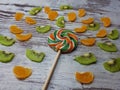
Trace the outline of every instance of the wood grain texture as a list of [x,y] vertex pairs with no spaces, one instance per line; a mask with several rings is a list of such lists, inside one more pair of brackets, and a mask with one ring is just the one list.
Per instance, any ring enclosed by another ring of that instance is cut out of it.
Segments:
[[[60,29],[55,25],[55,21],[50,21],[47,19],[47,15],[42,10],[38,15],[34,16],[31,16],[32,17],[36,19],[38,23],[35,25],[31,25],[31,26],[25,23],[24,20],[20,21],[15,21],[13,16],[17,10],[25,13],[25,16],[30,16],[29,14],[28,12],[32,7],[37,6],[49,6],[53,9],[58,11],[60,17],[61,15],[65,16],[66,23],[66,27],[64,28],[72,30],[76,27],[80,27],[82,25],[80,22],[81,18],[77,17],[76,21],[72,23],[67,21],[67,16],[66,18],[68,12],[73,11],[77,13],[78,8],[85,8],[87,12],[87,15],[83,18],[81,19],[84,19],[88,17],[94,17],[96,21],[100,22],[100,17],[104,16],[108,16],[111,18],[112,22],[112,26],[108,28],[107,29],[108,32],[117,27],[120,33],[120,1],[118,0],[0,0],[0,34],[6,35],[15,38],[15,36],[9,32],[9,26],[13,24],[15,24],[22,28],[24,31],[24,33],[32,32],[33,36],[30,40],[25,42],[21,42],[16,40],[16,42],[13,46],[7,47],[0,45],[0,50],[4,50],[12,52],[14,52],[16,55],[12,62],[6,64],[2,63],[0,63],[0,90],[41,90],[42,86],[45,81],[51,66],[54,58],[57,53],[55,52],[50,48],[49,47],[47,43],[47,38],[49,34],[55,30]],[[96,45],[92,47],[88,47],[84,46],[79,43],[77,49],[71,53],[67,54],[63,54],[61,55],[53,76],[50,83],[48,90],[120,90],[120,72],[116,73],[110,73],[104,70],[103,66],[102,65],[104,61],[112,57],[119,57],[120,53],[120,39],[116,40],[110,40],[116,44],[119,50],[115,53],[111,53],[105,52],[99,49]],[[82,54],[86,52],[92,52],[96,55],[97,59],[97,63],[93,65],[87,66],[81,65],[78,63],[74,61],[74,56]],[[91,71],[94,73],[95,77],[94,82],[91,84],[86,85],[82,84],[81,84],[75,80],[74,75],[75,71]],[[32,76],[31,76],[25,80],[19,80],[14,77],[12,70],[15,65],[22,65],[26,67],[30,67],[33,71],[33,72]],[[39,63],[36,63],[31,61],[25,56],[25,52],[26,48],[30,48],[38,51],[42,51],[46,53],[46,56],[43,62]],[[52,26],[52,30],[49,32],[44,34],[40,34],[35,31],[35,27],[39,25],[46,25],[49,24]],[[96,31],[94,32],[88,31],[82,34],[76,34],[78,35],[79,39],[87,37],[95,37]],[[59,10],[59,6],[64,4],[68,4],[73,6],[75,10],[65,11],[61,11]],[[97,41],[104,41],[109,39],[106,38],[104,39],[97,39]],[[103,28],[102,24],[101,23],[101,28]]]

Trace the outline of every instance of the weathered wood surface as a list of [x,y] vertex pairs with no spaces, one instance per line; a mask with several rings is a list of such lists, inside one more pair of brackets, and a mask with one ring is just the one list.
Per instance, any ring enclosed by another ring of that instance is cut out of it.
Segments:
[[[0,90],[41,90],[42,86],[45,81],[54,58],[56,54],[47,44],[47,37],[48,37],[50,33],[59,28],[55,25],[55,21],[48,21],[47,16],[43,11],[36,16],[32,16],[38,21],[37,25],[28,25],[23,21],[25,20],[19,21],[15,21],[13,15],[16,11],[20,11],[25,13],[26,16],[29,16],[28,12],[32,7],[37,6],[49,6],[53,9],[57,10],[59,13],[59,15],[64,15],[67,21],[67,19],[66,14],[71,11],[60,11],[58,7],[62,4],[69,4],[73,6],[75,10],[70,10],[76,12],[80,8],[85,8],[87,11],[87,16],[83,17],[86,18],[90,16],[94,17],[96,21],[100,21],[100,17],[104,16],[108,16],[111,17],[112,22],[112,26],[109,28],[107,28],[108,32],[112,30],[114,28],[118,28],[119,31],[120,29],[120,0],[0,0],[0,34],[6,35],[15,38],[15,36],[9,32],[9,26],[13,24],[15,24],[19,26],[23,29],[24,29],[25,33],[29,32],[33,32],[33,36],[29,41],[25,42],[16,41],[16,42],[13,46],[7,47],[0,45],[0,50],[5,50],[10,51],[15,53],[16,55],[12,62],[6,64],[4,63],[0,63]],[[110,73],[104,70],[103,66],[102,65],[104,61],[112,57],[119,57],[120,53],[120,49],[119,51],[115,53],[111,53],[105,52],[99,49],[96,45],[92,47],[88,47],[84,46],[79,43],[79,44],[76,50],[71,53],[67,54],[62,54],[60,57],[55,71],[49,86],[48,90],[120,90],[120,72],[116,73]],[[73,60],[75,55],[79,55],[89,51],[94,53],[97,57],[98,62],[94,65],[86,66],[81,65]],[[19,80],[15,78],[12,72],[12,70],[15,65],[21,65],[32,68],[33,72],[31,76],[25,80]],[[77,71],[91,71],[94,73],[95,77],[94,82],[91,84],[86,85],[78,83],[74,77],[74,73]],[[27,47],[34,49],[38,51],[42,51],[46,53],[46,56],[43,62],[39,63],[32,62],[26,58],[25,53],[26,48],[29,48]],[[38,34],[35,30],[35,26],[40,25],[47,25],[45,24],[49,24],[52,26],[52,30],[50,32],[43,34]],[[68,29],[72,30],[76,27],[81,26],[80,22],[81,18],[77,18],[76,22],[71,23],[66,21],[66,27]],[[86,33],[82,34],[78,34],[78,37],[80,38],[89,37],[94,37],[96,32],[92,32],[88,31]],[[120,38],[119,40],[111,41],[115,43],[117,43],[116,44],[119,50],[120,48]],[[102,39],[97,39],[98,42]],[[105,40],[104,38],[102,41]]]

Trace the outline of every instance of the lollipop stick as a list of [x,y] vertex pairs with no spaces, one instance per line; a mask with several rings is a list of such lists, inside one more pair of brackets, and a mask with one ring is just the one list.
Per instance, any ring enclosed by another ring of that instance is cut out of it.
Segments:
[[58,59],[61,53],[61,50],[58,51],[53,63],[49,73],[47,78],[42,88],[42,90],[47,90],[47,88],[51,78],[54,71],[55,67],[57,64]]

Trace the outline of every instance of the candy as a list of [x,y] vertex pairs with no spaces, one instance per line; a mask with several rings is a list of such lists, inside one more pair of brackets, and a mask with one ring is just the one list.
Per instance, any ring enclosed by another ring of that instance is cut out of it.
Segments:
[[72,51],[77,47],[78,39],[77,37],[72,31],[68,30],[64,30],[60,29],[62,30],[56,30],[55,32],[51,33],[49,37],[48,38],[48,45],[56,51],[61,50],[63,54],[64,53],[71,52]]

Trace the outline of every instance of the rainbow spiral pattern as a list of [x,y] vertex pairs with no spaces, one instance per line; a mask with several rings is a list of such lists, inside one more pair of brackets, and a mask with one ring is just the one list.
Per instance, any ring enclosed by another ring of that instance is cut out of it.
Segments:
[[61,50],[62,53],[67,53],[73,51],[77,46],[78,42],[78,38],[77,37],[72,31],[68,30],[62,30],[64,29],[60,30],[57,30],[50,34],[50,36],[48,38],[48,45],[53,49],[56,51]]

